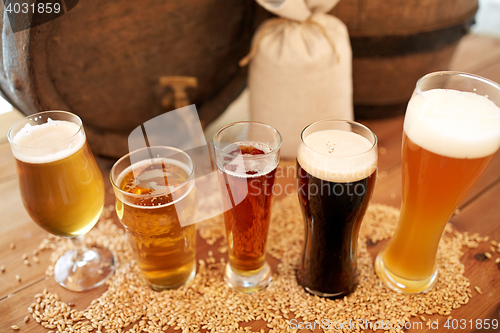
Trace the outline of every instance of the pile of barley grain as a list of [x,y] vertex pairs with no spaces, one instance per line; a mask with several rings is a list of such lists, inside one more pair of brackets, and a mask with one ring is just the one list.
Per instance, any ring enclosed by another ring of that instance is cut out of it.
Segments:
[[[218,261],[210,255],[206,261],[200,260],[196,277],[193,281],[178,289],[160,292],[153,291],[139,282],[138,271],[125,234],[109,217],[111,207],[107,208],[103,220],[87,235],[87,242],[110,248],[117,256],[116,273],[108,281],[108,290],[82,311],[75,310],[59,299],[58,295],[48,291],[35,295],[36,301],[28,309],[36,321],[48,329],[70,332],[100,332],[103,328],[108,332],[162,332],[170,327],[183,332],[196,332],[204,329],[210,332],[246,332],[256,330],[245,323],[250,321],[261,320],[266,322],[270,332],[290,332],[290,319],[313,322],[325,319],[338,322],[360,319],[373,322],[381,321],[406,322],[413,320],[426,321],[425,314],[449,315],[451,311],[467,303],[472,295],[467,278],[463,276],[464,266],[460,261],[462,246],[475,247],[478,241],[485,241],[480,236],[456,232],[448,225],[441,241],[438,254],[439,277],[435,288],[423,295],[404,295],[390,291],[377,278],[373,268],[373,259],[367,251],[366,244],[367,240],[374,242],[388,238],[393,233],[399,210],[386,206],[373,204],[369,207],[360,232],[358,261],[359,285],[354,293],[340,300],[323,299],[306,293],[296,282],[295,269],[302,252],[303,224],[296,196],[275,202],[273,209],[267,253],[280,260],[272,282],[265,290],[249,295],[233,291],[223,281],[224,258]],[[199,225],[200,235],[212,244],[224,235],[223,221],[220,216]],[[40,244],[40,249],[53,249],[52,263],[70,246],[69,241],[50,236]],[[46,271],[50,275],[54,269],[51,265]],[[344,328],[343,332],[353,332],[357,330]]]

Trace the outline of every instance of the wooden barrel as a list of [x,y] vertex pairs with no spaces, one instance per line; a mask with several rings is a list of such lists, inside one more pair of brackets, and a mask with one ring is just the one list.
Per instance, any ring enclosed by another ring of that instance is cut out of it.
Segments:
[[[230,1],[208,0],[145,0],[138,2],[134,0],[103,1],[99,0],[86,0],[79,2],[65,14],[47,23],[14,33],[7,19],[2,21],[1,43],[3,50],[0,61],[0,89],[5,98],[25,114],[54,109],[71,111],[82,117],[93,151],[98,154],[117,157],[128,152],[127,137],[133,129],[158,115],[175,108],[174,96],[183,95],[182,101],[196,104],[202,124],[209,124],[240,94],[246,84],[246,69],[239,67],[238,62],[248,51],[253,33],[259,23],[269,15],[252,0]],[[186,91],[175,91],[178,87],[169,87],[168,82],[178,82],[181,77],[186,77]],[[1,6],[0,19],[6,17]],[[170,76],[173,80],[159,80]]]
[[428,0],[412,1],[390,0],[341,0],[331,13],[341,19],[348,26],[353,52],[353,92],[355,117],[359,119],[387,117],[404,113],[408,101],[414,89],[417,80],[427,73],[447,69],[452,56],[460,39],[466,34],[474,19],[478,6],[478,0]]

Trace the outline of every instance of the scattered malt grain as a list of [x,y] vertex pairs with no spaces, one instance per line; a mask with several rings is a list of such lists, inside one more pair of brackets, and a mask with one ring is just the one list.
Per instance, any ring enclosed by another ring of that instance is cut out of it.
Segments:
[[[108,290],[82,310],[73,309],[74,304],[61,301],[56,294],[46,290],[35,296],[36,302],[29,307],[33,313],[33,319],[46,328],[56,327],[58,331],[77,332],[92,332],[104,330],[108,332],[151,332],[158,333],[174,328],[185,333],[203,330],[209,332],[259,332],[255,328],[239,326],[251,321],[261,320],[270,328],[269,332],[290,332],[290,317],[311,322],[325,318],[341,322],[356,318],[369,319],[374,322],[379,321],[409,322],[412,318],[427,313],[448,316],[452,311],[467,303],[472,295],[469,281],[464,275],[464,265],[460,260],[464,246],[475,245],[485,241],[481,236],[458,232],[447,224],[438,249],[437,262],[440,273],[435,287],[424,295],[405,295],[394,293],[381,284],[373,269],[373,259],[367,250],[367,242],[374,244],[391,236],[395,229],[399,212],[391,207],[373,204],[368,209],[359,234],[358,262],[359,284],[355,292],[341,300],[322,299],[306,293],[296,280],[296,267],[302,256],[303,236],[303,224],[300,208],[295,197],[291,196],[275,202],[273,209],[268,241],[268,254],[279,261],[272,283],[265,290],[249,295],[236,292],[227,286],[222,278],[225,265],[220,249],[227,246],[223,219],[220,215],[197,225],[199,234],[209,244],[220,244],[215,258],[213,251],[206,260],[199,259],[197,274],[192,281],[177,289],[160,292],[153,291],[139,282],[139,271],[124,232],[111,220],[101,220],[86,237],[88,243],[109,248],[117,255],[116,273],[108,280]],[[71,247],[71,241],[57,237],[49,237],[40,244],[39,249],[51,250],[50,263],[46,273],[53,274],[54,263],[63,252]],[[213,199],[203,198],[207,202]]]

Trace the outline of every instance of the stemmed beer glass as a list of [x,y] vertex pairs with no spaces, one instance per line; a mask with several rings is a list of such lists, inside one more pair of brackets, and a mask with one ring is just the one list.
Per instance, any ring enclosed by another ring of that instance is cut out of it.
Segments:
[[422,77],[418,82],[414,93],[408,105],[405,117],[402,147],[402,173],[403,189],[401,213],[397,228],[387,247],[378,255],[375,267],[377,274],[391,289],[406,293],[418,293],[427,291],[435,284],[437,277],[436,255],[440,239],[446,224],[460,203],[488,166],[500,145],[500,85],[484,78],[466,73],[454,72],[435,72]]
[[74,248],[63,254],[58,260],[55,266],[54,275],[57,282],[71,291],[82,291],[94,288],[102,284],[114,271],[114,257],[108,249],[98,248],[87,249],[84,242],[84,236],[98,221],[104,205],[104,187],[103,178],[87,142],[81,119],[72,113],[61,111],[48,111],[31,115],[12,126],[8,133],[8,137],[13,154],[16,160],[20,192],[25,208],[32,219],[41,227],[54,235],[71,238]]

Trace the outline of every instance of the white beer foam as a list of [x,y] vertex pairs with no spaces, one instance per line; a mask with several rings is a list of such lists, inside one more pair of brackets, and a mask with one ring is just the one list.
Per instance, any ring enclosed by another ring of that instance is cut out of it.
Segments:
[[38,125],[33,125],[27,124],[16,134],[12,140],[13,144],[13,154],[17,159],[27,163],[48,163],[62,159],[70,156],[79,150],[85,143],[85,136],[83,131],[80,131],[80,126],[74,123],[66,121],[53,120],[49,118],[46,123]]
[[486,97],[469,92],[445,89],[433,89],[413,96],[408,105],[404,125],[404,130],[409,139],[421,147],[436,154],[454,158],[478,158],[487,156],[496,152],[500,146],[500,108],[493,102]]
[[[277,154],[264,155],[264,154],[259,155],[239,154],[230,161],[227,161],[223,158],[228,158],[231,156],[225,155],[235,150],[239,150],[239,146],[251,146],[263,151],[266,154],[272,151],[271,147],[269,145],[259,142],[247,141],[243,141],[230,144],[223,149],[224,154],[220,154],[218,158],[218,167],[226,173],[235,177],[244,178],[256,178],[267,174],[276,168],[278,163]],[[252,175],[246,174],[246,171],[257,171],[257,173]],[[237,168],[234,170],[229,170],[228,166]]]
[[299,164],[306,172],[315,177],[327,181],[344,183],[357,181],[368,177],[376,170],[378,155],[376,149],[372,149],[373,145],[369,140],[358,134],[348,131],[331,129],[315,132],[304,138],[304,142],[301,142],[298,149],[297,158]]

